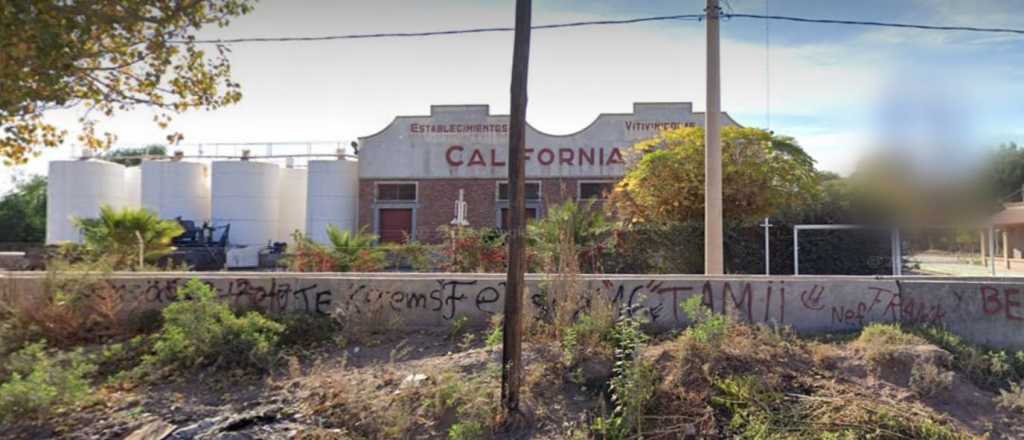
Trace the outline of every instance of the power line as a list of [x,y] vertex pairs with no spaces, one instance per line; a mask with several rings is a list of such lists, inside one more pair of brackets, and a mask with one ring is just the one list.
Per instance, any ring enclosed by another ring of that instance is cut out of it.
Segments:
[[[173,40],[168,43],[177,44],[195,43],[200,44],[226,44],[260,42],[298,42],[390,38],[428,37],[435,36],[505,32],[514,32],[514,27],[489,27],[487,28],[476,28],[418,32],[399,32],[335,35],[304,37],[260,37],[217,39]],[[701,21],[705,14],[682,14],[676,15],[645,17],[629,19],[580,21],[533,26],[531,29],[538,30],[567,28],[608,25],[620,25],[647,22],[681,20]]]
[[849,20],[807,18],[790,16],[770,15],[748,14],[734,14],[726,14],[731,18],[750,18],[808,23],[839,24],[899,28],[921,29],[926,30],[957,31],[985,32],[994,33],[1011,33],[1024,35],[1024,29],[1002,28],[994,28],[967,26],[928,25],[893,22],[865,21]]

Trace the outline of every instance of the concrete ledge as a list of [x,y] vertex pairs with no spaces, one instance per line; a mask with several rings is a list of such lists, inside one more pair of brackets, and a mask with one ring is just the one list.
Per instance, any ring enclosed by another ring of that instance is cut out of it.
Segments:
[[[1024,349],[1024,280],[1006,279],[915,277],[791,276],[735,276],[709,277],[689,275],[579,275],[577,297],[570,299],[578,312],[585,312],[595,294],[607,296],[622,310],[649,318],[655,327],[666,329],[685,326],[688,321],[678,305],[691,296],[700,295],[704,303],[719,313],[725,313],[742,322],[786,325],[806,333],[852,331],[874,322],[898,322],[944,326],[968,340],[1001,348]],[[505,278],[504,274],[390,273],[187,272],[123,273],[106,274],[107,285],[146,308],[156,308],[176,300],[176,290],[191,278],[199,278],[215,288],[222,299],[239,308],[257,308],[273,314],[294,311],[325,314],[340,311],[350,314],[395,314],[405,325],[419,327],[443,326],[461,316],[480,323],[503,310]],[[40,296],[47,276],[45,272],[0,272],[0,296],[9,300],[17,296]],[[538,307],[538,314],[549,313],[542,300],[551,288],[550,275],[529,274],[526,300]]]

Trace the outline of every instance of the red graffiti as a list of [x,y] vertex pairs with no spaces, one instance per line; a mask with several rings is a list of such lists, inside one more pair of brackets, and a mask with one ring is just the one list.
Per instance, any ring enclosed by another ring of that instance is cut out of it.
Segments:
[[1017,288],[1004,288],[1001,290],[991,286],[981,286],[980,292],[982,303],[982,309],[985,315],[990,316],[1001,314],[1005,315],[1006,319],[1019,321],[1024,320],[1022,306],[1021,290]]

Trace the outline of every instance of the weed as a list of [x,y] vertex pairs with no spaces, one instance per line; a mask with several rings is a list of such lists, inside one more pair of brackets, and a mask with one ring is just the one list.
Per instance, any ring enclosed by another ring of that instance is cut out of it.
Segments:
[[1024,350],[1012,354],[1002,351],[989,349],[968,343],[958,336],[947,330],[935,327],[915,327],[908,330],[916,335],[950,352],[953,356],[956,369],[963,373],[972,382],[980,387],[992,390],[1006,387],[1012,382],[1024,381]]
[[616,360],[614,370],[615,375],[608,386],[614,408],[610,417],[597,417],[593,429],[608,439],[630,438],[632,433],[643,433],[643,419],[649,404],[654,396],[658,376],[651,364],[636,355],[650,338],[642,332],[640,322],[631,318],[623,317],[615,328],[613,338],[616,347],[615,354]]
[[949,389],[953,381],[954,373],[931,363],[919,362],[912,366],[909,385],[911,389],[921,397],[929,397],[941,392]]
[[269,367],[280,337],[284,330],[284,326],[271,320],[256,312],[249,312],[240,317],[233,313],[227,305],[217,299],[213,288],[194,278],[177,293],[181,300],[171,304],[163,310],[164,326],[156,336],[152,355],[147,358],[147,363],[167,366],[188,368],[200,366],[235,367],[265,369]]
[[278,322],[284,325],[284,330],[281,334],[279,344],[283,347],[297,346],[302,347],[314,346],[325,342],[338,343],[337,337],[341,329],[339,323],[329,316],[299,312],[293,312],[274,318]]
[[44,342],[38,342],[28,345],[11,356],[5,367],[9,374],[7,380],[0,384],[0,421],[8,422],[17,418],[39,416],[49,413],[56,407],[74,405],[87,400],[92,391],[87,378],[97,367],[87,360],[80,349],[73,352],[53,354],[48,353]]
[[503,343],[503,315],[494,315],[491,320],[490,330],[485,340],[485,345],[487,349],[491,350],[501,346]]
[[878,370],[895,361],[895,357],[900,347],[926,344],[927,342],[918,336],[904,332],[898,325],[875,323],[864,327],[859,336],[853,343],[856,347],[863,350],[865,359],[873,369]]
[[474,440],[487,438],[488,432],[484,424],[479,421],[472,420],[468,421],[457,422],[450,427],[448,433],[448,438],[452,440]]
[[453,320],[451,326],[449,330],[449,338],[452,343],[455,343],[459,336],[463,334],[466,330],[469,324],[469,317],[464,315],[460,315]]
[[1000,390],[1000,395],[996,397],[996,402],[998,407],[1021,414],[1024,414],[1024,388],[1021,383],[1010,382],[1008,390]]
[[692,296],[681,304],[683,311],[692,322],[686,333],[697,342],[705,344],[715,348],[719,347],[728,330],[730,324],[730,320],[727,316],[715,313],[703,304],[701,296]]

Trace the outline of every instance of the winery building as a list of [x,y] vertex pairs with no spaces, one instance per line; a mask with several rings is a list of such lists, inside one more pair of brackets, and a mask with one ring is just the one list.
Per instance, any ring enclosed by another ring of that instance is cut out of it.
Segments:
[[[358,220],[359,226],[378,234],[384,242],[400,241],[407,237],[432,243],[438,240],[437,229],[452,222],[460,191],[466,204],[466,219],[471,227],[506,227],[508,212],[507,170],[509,115],[491,115],[487,105],[434,105],[427,116],[398,116],[380,132],[360,138]],[[569,199],[601,199],[625,173],[628,148],[637,142],[655,136],[660,130],[703,125],[705,114],[693,112],[691,103],[635,103],[632,113],[602,114],[581,131],[565,135],[551,135],[526,126],[526,203],[528,217],[543,217],[546,209]],[[739,125],[723,112],[722,125]]]

